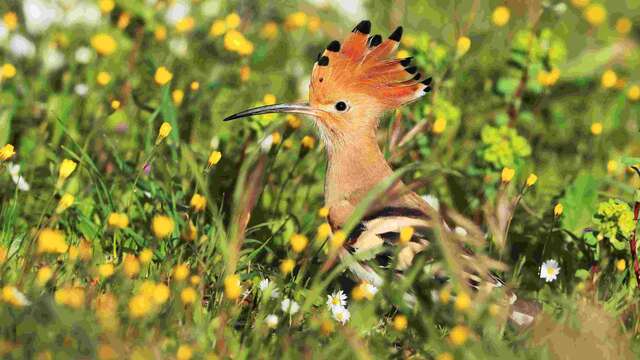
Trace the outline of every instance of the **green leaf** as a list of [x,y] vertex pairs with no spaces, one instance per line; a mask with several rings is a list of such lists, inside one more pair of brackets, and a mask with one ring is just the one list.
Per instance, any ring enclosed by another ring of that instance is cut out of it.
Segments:
[[564,207],[564,212],[562,220],[562,227],[576,234],[580,233],[583,229],[591,224],[592,216],[596,209],[597,203],[597,191],[599,186],[599,182],[595,177],[590,174],[582,172],[568,188],[564,196],[561,201]]
[[640,164],[640,157],[637,157],[623,156],[620,161],[625,165],[628,166],[634,166],[638,164]]
[[575,273],[575,277],[580,279],[583,280],[587,279],[589,276],[589,271],[584,269],[578,269]]

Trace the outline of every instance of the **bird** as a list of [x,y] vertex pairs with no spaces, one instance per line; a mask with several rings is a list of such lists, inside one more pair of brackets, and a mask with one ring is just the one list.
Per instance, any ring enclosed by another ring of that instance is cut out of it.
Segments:
[[[226,117],[226,121],[272,113],[288,113],[304,115],[312,119],[326,148],[327,158],[324,192],[325,207],[329,209],[328,221],[334,233],[343,230],[358,207],[377,186],[389,182],[382,195],[367,208],[360,221],[350,230],[340,253],[342,259],[352,255],[368,260],[384,252],[386,246],[397,244],[403,229],[412,228],[411,238],[398,253],[395,268],[400,273],[411,267],[414,257],[430,246],[429,237],[434,226],[448,230],[447,224],[436,220],[437,211],[399,179],[394,181],[394,171],[387,161],[377,141],[378,125],[384,114],[422,99],[433,90],[433,77],[423,77],[411,58],[394,58],[403,34],[403,27],[399,26],[384,40],[380,34],[371,35],[371,21],[363,20],[357,24],[342,42],[334,40],[319,54],[311,72],[308,102],[267,105],[245,110]],[[367,262],[350,261],[349,269],[361,279],[379,286],[382,282],[381,276]],[[478,280],[477,274],[469,273],[470,282]],[[465,252],[461,257],[470,259],[471,255]],[[492,277],[498,287],[502,282]],[[528,322],[530,315],[523,314]]]

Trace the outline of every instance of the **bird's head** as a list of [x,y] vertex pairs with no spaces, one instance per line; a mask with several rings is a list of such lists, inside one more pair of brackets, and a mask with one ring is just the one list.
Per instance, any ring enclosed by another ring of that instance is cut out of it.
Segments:
[[318,57],[312,71],[308,103],[282,104],[271,105],[254,108],[227,117],[225,121],[256,115],[271,113],[291,113],[307,115],[314,119],[323,137],[329,144],[375,130],[379,118],[382,113],[418,99],[431,90],[431,78],[423,79],[415,67],[411,65],[411,58],[397,59],[391,57],[398,47],[402,32],[402,27],[398,27],[384,42],[380,35],[370,36],[371,23],[365,20],[358,24],[343,42],[332,41]]

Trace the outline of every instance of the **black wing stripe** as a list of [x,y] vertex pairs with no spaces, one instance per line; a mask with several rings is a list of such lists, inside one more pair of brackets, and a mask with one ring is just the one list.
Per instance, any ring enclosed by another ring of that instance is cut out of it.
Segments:
[[370,221],[377,218],[384,217],[388,217],[403,216],[411,218],[429,218],[425,213],[418,209],[406,207],[385,207],[373,213],[366,216],[362,219],[365,222]]

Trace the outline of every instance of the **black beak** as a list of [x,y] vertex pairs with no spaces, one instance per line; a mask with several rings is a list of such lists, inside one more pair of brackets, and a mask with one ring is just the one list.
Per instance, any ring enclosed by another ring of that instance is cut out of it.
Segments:
[[310,107],[308,103],[301,103],[297,104],[279,104],[262,106],[242,111],[233,115],[230,115],[223,120],[226,121],[258,115],[273,113],[292,113],[299,114],[308,115],[316,117],[318,112],[314,108]]

